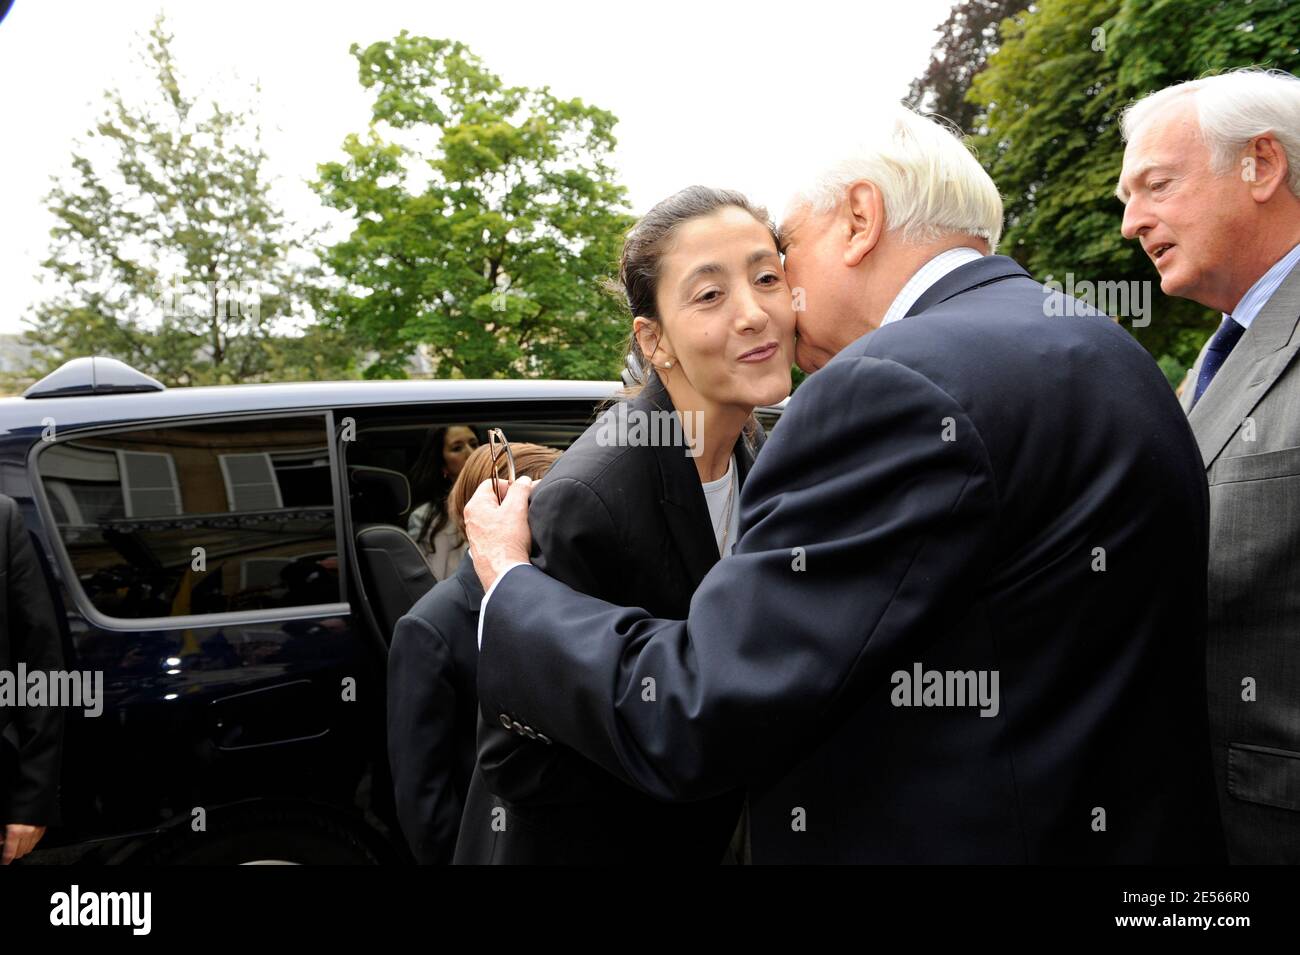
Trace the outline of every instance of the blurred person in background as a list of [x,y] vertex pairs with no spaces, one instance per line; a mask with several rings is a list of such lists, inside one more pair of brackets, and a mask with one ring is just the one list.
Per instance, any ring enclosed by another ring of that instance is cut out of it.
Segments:
[[[388,663],[388,744],[399,822],[418,863],[441,864],[451,861],[475,756],[477,700],[476,685],[476,636],[478,608],[483,592],[469,558],[465,558],[452,576],[434,586],[399,620],[393,636]],[[469,454],[446,501],[451,520],[460,529],[464,504],[472,492],[491,472],[490,448],[483,446]],[[541,480],[561,454],[555,449],[534,444],[511,443],[517,475]]]
[[[63,712],[56,706],[0,706],[0,861],[7,865],[27,855],[43,837],[47,827],[57,819],[63,724]],[[62,670],[63,661],[60,637],[47,585],[16,501],[0,494],[0,667],[15,679],[20,663],[29,672]]]
[[421,502],[410,513],[407,531],[422,551],[436,580],[444,580],[454,573],[464,554],[466,545],[462,532],[450,515],[447,504],[448,493],[472,452],[479,446],[479,440],[473,429],[466,425],[450,425],[432,428],[411,474],[411,500]]

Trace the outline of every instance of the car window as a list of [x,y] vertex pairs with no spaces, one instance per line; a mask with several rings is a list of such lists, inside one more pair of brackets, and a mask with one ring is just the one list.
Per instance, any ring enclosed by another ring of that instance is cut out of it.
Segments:
[[75,437],[54,444],[39,455],[37,467],[60,541],[85,598],[103,615],[127,619],[162,618],[331,604],[340,601],[334,493],[325,415],[156,426],[133,431]]

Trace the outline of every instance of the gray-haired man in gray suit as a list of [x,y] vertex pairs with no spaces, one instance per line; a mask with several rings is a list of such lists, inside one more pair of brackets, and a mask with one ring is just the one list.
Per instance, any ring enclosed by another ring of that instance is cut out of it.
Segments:
[[1138,101],[1122,118],[1127,146],[1117,194],[1126,205],[1122,234],[1139,240],[1160,274],[1162,291],[1223,312],[1222,322],[1184,381],[1181,398],[1203,455],[1210,489],[1208,690],[1216,776],[1230,859],[1235,863],[1300,863],[1300,362],[1293,360],[1300,349],[1300,80],[1286,73],[1243,70],[1172,86]]

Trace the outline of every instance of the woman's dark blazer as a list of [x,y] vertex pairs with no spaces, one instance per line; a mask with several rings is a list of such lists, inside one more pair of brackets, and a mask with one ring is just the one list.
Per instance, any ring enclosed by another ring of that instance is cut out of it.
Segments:
[[474,764],[477,714],[476,678],[478,613],[484,590],[467,555],[453,574],[430,589],[396,625],[388,659],[388,747],[398,819],[416,860],[422,864],[442,864],[451,862]]
[[[663,618],[685,617],[697,586],[719,556],[695,460],[683,447],[609,442],[619,410],[610,408],[580,437],[532,492],[530,509],[534,565],[578,590],[621,605],[641,607]],[[739,791],[696,803],[671,804],[640,794],[566,747],[530,737],[531,728],[513,725],[500,713],[479,713],[478,756],[456,854],[456,863],[523,863],[626,864],[652,862],[717,864],[723,860],[743,806]],[[673,412],[672,401],[655,375],[640,394],[625,402],[628,424],[636,425],[636,412]],[[736,442],[739,479],[743,481],[763,440],[761,427]],[[651,696],[651,688],[638,688],[643,697]]]

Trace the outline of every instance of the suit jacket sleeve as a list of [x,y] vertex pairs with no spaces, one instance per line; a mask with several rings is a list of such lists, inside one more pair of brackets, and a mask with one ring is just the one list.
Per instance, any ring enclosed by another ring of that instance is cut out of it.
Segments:
[[486,606],[479,676],[480,700],[569,745],[638,788],[665,799],[711,796],[781,768],[822,727],[867,693],[889,693],[891,671],[923,659],[925,636],[946,610],[970,600],[992,544],[997,520],[997,494],[987,452],[972,421],[958,403],[924,376],[886,359],[841,356],[802,384],[759,459],[742,493],[742,535],[735,554],[715,565],[695,593],[687,621],[660,620],[574,592],[533,567],[515,567],[503,578]]
[[454,658],[442,634],[425,620],[407,614],[398,621],[389,655],[388,737],[397,815],[415,855],[422,864],[450,863],[460,824],[462,805],[454,781],[457,692],[453,676]]
[[[580,481],[562,477],[540,484],[531,502],[529,519],[533,540],[533,563],[551,577],[580,593],[610,595],[610,572],[617,573],[618,533],[604,503],[592,489]],[[571,802],[591,795],[591,786],[601,786],[604,773],[562,746],[549,745],[505,731],[497,722],[500,710],[484,706],[478,746],[479,769],[490,791],[512,803],[536,805]]]
[[[9,504],[4,532],[10,553],[8,572],[5,577],[9,615],[8,626],[13,665],[23,661],[28,670],[54,671],[63,669],[63,654],[51,599],[35,551],[16,504]],[[58,798],[64,716],[58,707],[21,707],[15,721],[18,737],[18,768],[14,789],[9,798],[9,818],[0,820],[0,824],[50,825],[57,820]]]

